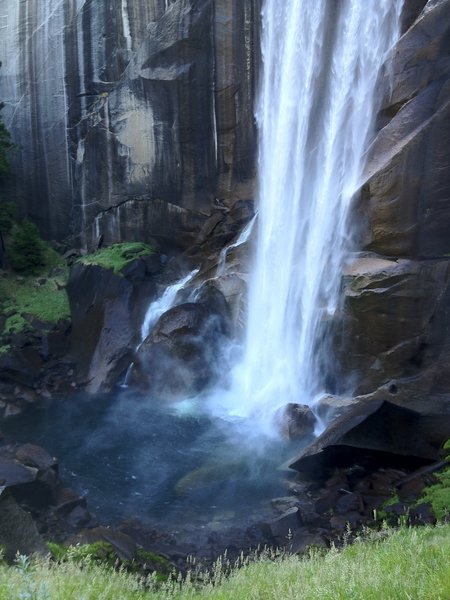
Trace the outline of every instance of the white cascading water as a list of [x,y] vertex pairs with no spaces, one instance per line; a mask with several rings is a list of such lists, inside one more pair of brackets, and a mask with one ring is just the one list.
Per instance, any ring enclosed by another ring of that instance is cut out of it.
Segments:
[[228,245],[220,252],[218,264],[216,272],[216,277],[223,276],[226,272],[226,268],[227,256],[230,251],[239,247],[247,242],[253,230],[255,222],[257,218],[257,214],[255,214],[253,218],[247,224],[239,235],[236,240]]
[[[181,279],[168,286],[160,297],[150,303],[146,312],[141,328],[140,337],[140,341],[136,348],[136,352],[146,339],[161,316],[170,309],[174,307],[178,293],[198,274],[199,269],[195,269]],[[135,363],[132,361],[129,365],[122,383],[119,385],[123,389],[127,389],[131,378]]]
[[183,278],[168,286],[162,295],[154,301],[151,302],[146,312],[143,323],[141,327],[141,344],[145,340],[160,317],[171,308],[173,308],[178,294],[198,273],[199,269],[194,269]]
[[258,239],[249,295],[249,319],[242,359],[232,372],[230,389],[213,397],[213,410],[224,416],[251,417],[251,430],[272,435],[274,412],[288,403],[311,404],[327,390],[323,379],[334,357],[327,355],[325,326],[339,307],[341,272],[348,250],[350,237],[349,210],[352,198],[360,186],[365,154],[373,129],[374,118],[380,99],[377,90],[377,79],[388,52],[398,38],[402,0],[265,0],[263,11],[263,76],[257,118],[260,132],[259,165]]

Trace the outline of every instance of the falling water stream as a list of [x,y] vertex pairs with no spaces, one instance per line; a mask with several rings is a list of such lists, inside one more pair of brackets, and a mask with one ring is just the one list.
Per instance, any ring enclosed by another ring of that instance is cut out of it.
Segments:
[[257,213],[250,221],[249,221],[235,241],[224,247],[220,253],[219,258],[218,264],[216,272],[216,277],[220,277],[226,273],[226,265],[228,253],[233,250],[241,246],[247,242],[252,232],[257,218]]
[[152,328],[163,314],[174,306],[178,294],[198,273],[200,269],[194,269],[184,277],[167,287],[162,295],[156,300],[151,302],[146,312],[141,329],[141,343],[147,338]]
[[341,274],[351,238],[351,221],[349,214],[352,198],[360,186],[364,160],[380,98],[377,89],[377,80],[388,52],[398,37],[402,0],[265,0],[263,12],[263,74],[257,117],[260,132],[259,165],[258,236],[253,272],[250,284],[247,336],[242,358],[234,370],[229,391],[213,399],[222,413],[251,419],[253,432],[270,434],[274,431],[273,417],[279,408],[289,403],[311,404],[326,391],[326,378],[334,367],[328,344],[327,327],[338,309]]

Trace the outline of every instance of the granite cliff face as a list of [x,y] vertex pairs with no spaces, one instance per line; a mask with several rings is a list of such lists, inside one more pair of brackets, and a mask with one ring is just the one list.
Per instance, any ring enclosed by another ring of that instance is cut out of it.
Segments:
[[[390,400],[426,411],[435,409],[441,399],[448,408],[450,345],[450,97],[450,2],[446,0],[429,0],[417,18],[409,11],[409,27],[392,52],[383,84],[388,92],[378,120],[380,130],[370,150],[365,182],[357,207],[362,225],[360,244],[365,251],[349,268],[346,279],[347,334],[351,349],[345,360],[350,371],[355,369],[359,376],[358,392],[365,394],[383,385]],[[408,10],[415,3],[405,3]]]
[[105,242],[132,240],[157,241],[184,248],[193,243],[205,222],[220,208],[224,212],[238,200],[251,198],[255,163],[255,130],[253,112],[258,66],[260,0],[92,0],[32,1],[0,0],[2,98],[6,103],[4,118],[21,150],[14,157],[15,180],[12,191],[27,214],[38,223],[46,237],[61,239],[71,235],[83,245],[94,246],[102,235]]

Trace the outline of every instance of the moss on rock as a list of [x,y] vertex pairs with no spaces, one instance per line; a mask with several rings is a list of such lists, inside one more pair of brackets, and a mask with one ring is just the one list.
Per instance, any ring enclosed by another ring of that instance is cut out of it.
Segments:
[[135,259],[153,254],[155,250],[146,244],[138,242],[126,243],[114,244],[79,259],[80,262],[87,265],[96,265],[108,269],[113,270],[115,274],[120,274],[124,267]]
[[38,275],[18,276],[10,272],[4,274],[0,279],[0,354],[6,354],[10,349],[10,336],[22,333],[31,333],[34,329],[34,321],[36,320],[49,326],[70,318],[70,310],[68,298],[65,287],[68,279],[68,269],[57,254],[49,248],[46,271]]

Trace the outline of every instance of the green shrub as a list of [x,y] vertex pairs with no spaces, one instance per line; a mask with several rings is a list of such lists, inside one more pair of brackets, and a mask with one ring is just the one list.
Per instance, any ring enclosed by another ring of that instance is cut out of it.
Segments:
[[[10,165],[8,155],[8,151],[14,148],[16,146],[11,141],[11,137],[9,132],[0,117],[0,179],[10,174]],[[4,103],[0,101],[0,112],[4,107]],[[0,64],[1,67],[1,61]]]
[[4,235],[8,235],[11,231],[15,222],[17,210],[16,204],[13,202],[4,201],[0,201],[0,233]]
[[4,327],[3,332],[6,334],[12,334],[19,333],[25,331],[30,328],[30,325],[22,315],[17,313],[7,318]]
[[21,225],[16,226],[13,232],[12,240],[8,252],[9,261],[13,269],[19,273],[28,274],[36,273],[46,265],[46,244],[41,238],[38,230],[36,226],[28,220],[24,220]]
[[439,520],[443,520],[450,515],[450,439],[442,446],[449,465],[440,472],[436,474],[437,483],[433,485],[426,487],[423,494],[421,502],[429,503],[431,506],[435,517]]

